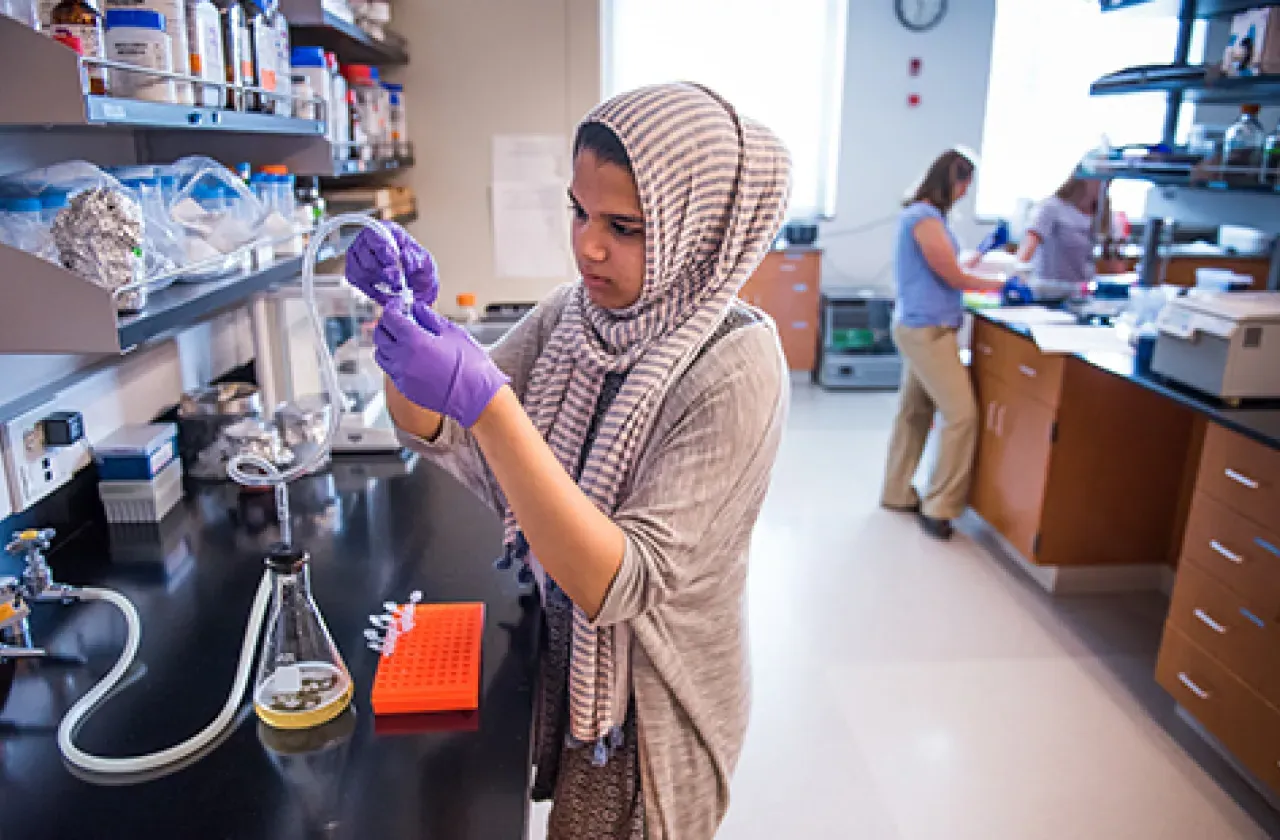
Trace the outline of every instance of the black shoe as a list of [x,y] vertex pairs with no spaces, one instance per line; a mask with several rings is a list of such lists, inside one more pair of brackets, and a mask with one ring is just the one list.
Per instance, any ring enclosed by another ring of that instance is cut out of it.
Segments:
[[909,505],[892,505],[887,503],[881,502],[881,507],[892,512],[918,514],[921,509],[921,502],[918,500]]
[[918,519],[923,530],[930,536],[936,539],[942,540],[946,540],[950,539],[953,533],[953,527],[950,520],[934,518],[919,512]]

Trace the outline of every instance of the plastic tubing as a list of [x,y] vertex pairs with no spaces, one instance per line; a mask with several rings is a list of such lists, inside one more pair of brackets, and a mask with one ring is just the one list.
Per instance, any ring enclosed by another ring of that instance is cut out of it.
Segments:
[[[258,640],[272,596],[271,574],[264,573],[253,601],[242,642],[238,663],[228,698],[218,715],[202,730],[184,742],[153,754],[130,757],[105,757],[88,754],[75,746],[74,737],[86,718],[118,684],[135,660],[141,641],[141,620],[132,602],[115,590],[89,587],[69,591],[69,597],[82,601],[100,601],[112,604],[123,614],[127,629],[125,646],[112,669],[65,714],[60,723],[57,736],[59,749],[67,762],[89,773],[114,774],[146,773],[183,761],[211,744],[235,719],[250,678]],[[326,458],[340,426],[344,406],[336,368],[327,345],[315,298],[315,266],[322,243],[333,231],[348,223],[371,227],[389,242],[398,259],[399,251],[388,229],[376,220],[360,214],[342,214],[324,222],[314,231],[303,260],[302,285],[313,337],[321,362],[321,373],[332,408],[325,437],[310,458],[282,472],[267,460],[251,455],[239,455],[228,463],[228,476],[244,486],[276,488],[284,542],[289,542],[287,496],[284,490],[286,483],[313,470]]]

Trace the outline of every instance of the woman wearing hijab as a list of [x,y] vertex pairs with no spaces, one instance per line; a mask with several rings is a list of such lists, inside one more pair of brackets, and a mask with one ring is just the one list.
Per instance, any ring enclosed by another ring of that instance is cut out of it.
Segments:
[[385,308],[375,339],[394,420],[413,446],[447,467],[505,517],[508,561],[525,566],[538,585],[546,624],[535,748],[535,799],[553,799],[548,831],[553,840],[711,838],[728,808],[729,782],[742,746],[749,700],[744,604],[748,545],[775,458],[787,401],[787,375],[772,322],[735,298],[779,232],[789,188],[789,158],[776,136],[703,87],[674,83],[618,95],[594,109],[576,131],[571,186],[572,244],[581,279],[555,291],[488,353],[429,307],[436,294],[434,265],[424,250],[400,231],[401,265],[378,236],[362,235],[348,257],[348,277],[367,291],[397,287],[402,273],[418,299],[408,315],[393,302]]
[[[1094,221],[1102,197],[1101,182],[1072,176],[1061,185],[1054,195],[1043,200],[1035,209],[1018,254],[1019,262],[1031,263],[1034,276],[1044,279],[1088,283],[1095,275],[1094,248],[1095,244]],[[1111,215],[1107,212],[1103,214],[1104,221]]]
[[[1022,296],[1026,289],[1016,281],[988,279],[971,273],[957,262],[958,242],[946,219],[951,209],[970,190],[976,167],[973,157],[960,149],[947,150],[935,160],[906,204],[899,221],[895,267],[897,299],[893,337],[905,364],[881,499],[883,507],[916,513],[926,534],[944,540],[952,535],[951,521],[966,507],[978,427],[976,402],[968,373],[960,359],[957,335],[964,316],[963,291],[1001,291],[1008,297]],[[936,413],[941,415],[938,454],[923,500],[912,484]]]

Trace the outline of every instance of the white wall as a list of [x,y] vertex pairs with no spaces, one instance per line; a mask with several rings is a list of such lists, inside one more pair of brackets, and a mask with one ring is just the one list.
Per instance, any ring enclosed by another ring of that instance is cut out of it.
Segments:
[[[823,284],[892,287],[892,260],[896,225],[893,220],[868,232],[841,236],[838,232],[897,215],[903,195],[935,157],[951,145],[961,143],[980,152],[996,0],[966,0],[952,3],[945,19],[930,33],[913,33],[900,26],[890,0],[850,0],[841,138],[839,186],[835,219],[825,225],[819,243],[825,250]],[[985,229],[972,221],[973,205],[969,197],[953,211],[953,225],[963,244],[975,245]],[[908,76],[909,59],[922,59],[922,74],[915,79]],[[907,98],[912,91],[922,96],[919,107],[908,107]]]
[[416,166],[401,179],[416,189],[421,219],[409,228],[435,255],[441,268],[442,300],[447,308],[458,292],[471,291],[484,303],[497,300],[535,301],[568,276],[527,280],[497,278],[493,268],[489,191],[492,135],[507,133],[558,134],[570,138],[578,120],[600,99],[600,51],[599,0],[415,0],[396,4],[394,27],[410,40],[411,65],[392,74],[405,85],[410,105],[410,134],[415,145]]

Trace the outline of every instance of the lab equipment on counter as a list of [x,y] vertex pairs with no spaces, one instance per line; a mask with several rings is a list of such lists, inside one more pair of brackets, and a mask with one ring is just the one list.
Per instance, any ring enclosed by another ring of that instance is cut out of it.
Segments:
[[816,379],[825,389],[890,390],[898,388],[902,373],[902,362],[892,338],[894,299],[875,290],[841,287],[828,287],[823,290],[820,307],[820,347]]
[[308,573],[309,556],[305,551],[287,546],[279,546],[268,555],[266,562],[274,595],[262,643],[253,697],[255,712],[264,723],[279,729],[306,729],[324,724],[341,714],[349,705],[353,692],[353,683],[345,664],[325,625],[311,594]]
[[[329,354],[323,352],[322,379],[333,407],[322,445],[308,458],[283,471],[268,460],[249,454],[239,455],[228,464],[228,474],[244,486],[275,490],[282,545],[267,558],[268,571],[263,575],[251,608],[231,692],[219,713],[209,725],[183,743],[147,756],[105,757],[88,754],[75,745],[75,737],[85,717],[116,688],[133,663],[140,645],[141,623],[136,609],[127,598],[111,590],[54,586],[46,564],[33,590],[64,600],[104,600],[116,606],[125,617],[128,633],[123,651],[109,672],[65,714],[58,728],[58,745],[65,759],[80,770],[105,774],[138,774],[178,765],[212,744],[234,720],[248,684],[257,645],[274,592],[276,598],[253,695],[255,707],[264,723],[294,728],[309,727],[332,719],[350,703],[352,688],[350,677],[326,629],[307,588],[305,552],[292,547],[287,482],[308,473],[320,462],[339,429],[343,407],[336,370]],[[325,334],[315,303],[315,268],[322,239],[343,224],[358,224],[379,229],[395,248],[395,240],[377,222],[358,215],[339,216],[322,226],[320,236],[313,240],[303,261],[302,288],[316,349],[325,348]]]
[[100,481],[143,481],[153,479],[177,457],[177,426],[171,423],[123,426],[92,447]]
[[181,460],[173,459],[153,477],[139,480],[103,480],[99,482],[98,489],[108,523],[117,524],[152,523],[160,522],[180,501],[183,495]]
[[471,711],[479,707],[481,655],[485,610],[483,603],[421,604],[412,598],[404,605],[386,604],[387,614],[370,616],[374,628],[365,632],[371,647],[381,653],[371,694],[371,704],[376,715]]
[[246,383],[225,383],[191,390],[181,398],[178,410],[178,426],[181,458],[188,473],[194,478],[225,480],[225,466],[221,459],[209,459],[209,463],[216,462],[216,469],[208,473],[202,468],[206,462],[200,455],[218,442],[224,429],[244,419],[261,417],[263,409],[260,393],[256,386]]
[[1170,301],[1161,312],[1157,322],[1158,336],[1152,361],[1152,370],[1204,393],[1225,400],[1267,399],[1280,398],[1280,366],[1277,362],[1276,348],[1280,346],[1280,292],[1248,292],[1181,297]]

